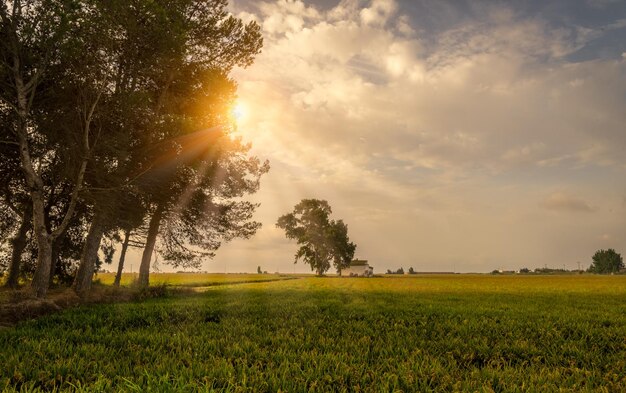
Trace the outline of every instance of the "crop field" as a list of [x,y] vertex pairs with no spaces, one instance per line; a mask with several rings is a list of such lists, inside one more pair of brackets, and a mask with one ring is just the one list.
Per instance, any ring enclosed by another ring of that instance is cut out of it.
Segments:
[[20,391],[66,389],[90,391],[282,391],[293,392],[316,391],[626,391],[626,276],[517,276],[449,275],[439,276],[384,277],[367,279],[306,277],[290,280],[213,286],[200,293],[167,297],[134,303],[83,306],[0,330],[0,389]]
[[[150,273],[150,283],[153,285],[167,285],[176,286],[199,287],[229,284],[230,283],[239,283],[269,281],[273,281],[292,278],[294,276],[288,275],[266,274],[222,274],[216,273],[212,274],[196,273]],[[96,279],[102,283],[110,285],[114,283],[115,273],[98,273]],[[137,274],[124,273],[119,284],[127,286],[132,284],[137,278]]]

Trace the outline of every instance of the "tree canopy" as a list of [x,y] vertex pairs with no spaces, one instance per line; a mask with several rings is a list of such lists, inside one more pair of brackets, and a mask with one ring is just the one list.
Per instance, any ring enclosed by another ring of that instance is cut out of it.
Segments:
[[[44,296],[57,269],[70,261],[76,291],[88,291],[103,250],[106,262],[111,260],[114,240],[144,246],[140,280],[146,286],[153,252],[174,266],[198,266],[202,257],[210,257],[224,241],[252,235],[261,225],[251,219],[256,206],[242,198],[258,190],[260,177],[269,169],[268,164],[249,154],[250,146],[232,136],[236,125],[231,113],[236,97],[236,83],[228,76],[233,67],[249,67],[263,44],[258,23],[245,23],[228,12],[226,0],[139,0],[131,2],[114,0],[3,0],[0,4],[0,148],[4,159],[0,166],[0,213],[7,225],[0,228],[3,239],[0,266],[10,271],[10,283],[16,283],[16,273],[28,273],[37,296]],[[32,263],[20,263],[26,253],[37,260]]]
[[332,212],[331,208],[327,201],[315,199],[304,199],[295,206],[293,211],[280,217],[277,222],[276,227],[284,229],[287,238],[296,240],[300,246],[295,255],[295,263],[301,259],[307,264],[320,276],[330,269],[332,263],[338,273],[349,265],[354,256],[356,245],[350,241],[347,232],[347,226],[342,220],[332,221],[329,217]]
[[605,250],[601,249],[594,254],[592,258],[592,263],[589,269],[590,272],[603,274],[620,272],[619,271],[624,268],[622,256],[613,249],[609,249]]

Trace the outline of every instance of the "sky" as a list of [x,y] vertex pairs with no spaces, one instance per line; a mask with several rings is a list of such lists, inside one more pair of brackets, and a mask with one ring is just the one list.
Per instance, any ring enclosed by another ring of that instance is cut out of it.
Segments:
[[621,0],[492,1],[432,0],[371,0],[275,1],[231,0],[230,11],[245,21],[258,21],[265,39],[262,52],[250,68],[235,70],[232,76],[238,83],[240,114],[238,133],[253,146],[252,153],[270,161],[271,171],[262,179],[261,190],[250,199],[261,204],[255,217],[264,225],[254,238],[225,244],[202,270],[252,273],[259,266],[270,272],[311,272],[307,265],[292,263],[298,246],[274,226],[278,217],[289,212],[303,198],[325,199],[331,204],[334,219],[343,219],[348,225],[350,239],[357,244],[356,257],[369,260],[376,274],[401,267],[418,271],[484,272],[542,267],[567,268],[588,267],[595,250],[611,248],[626,254],[626,2]]

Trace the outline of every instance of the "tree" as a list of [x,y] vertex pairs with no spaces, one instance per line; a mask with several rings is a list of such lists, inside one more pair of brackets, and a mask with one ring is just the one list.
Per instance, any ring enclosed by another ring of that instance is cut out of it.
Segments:
[[147,219],[143,256],[140,267],[139,284],[148,286],[150,266],[154,252],[159,252],[165,261],[174,266],[197,267],[203,257],[211,256],[221,243],[236,237],[250,237],[260,225],[250,220],[256,205],[234,199],[258,190],[259,178],[269,167],[246,154],[250,147],[231,137],[232,122],[228,114],[235,98],[236,84],[227,76],[233,66],[249,66],[262,45],[259,26],[253,21],[245,25],[227,12],[225,0],[158,0],[141,2],[141,7],[129,7],[127,2],[95,1],[92,18],[108,38],[103,40],[108,45],[101,50],[113,72],[110,97],[105,106],[109,115],[105,119],[108,140],[93,151],[83,196],[93,205],[94,215],[87,236],[74,286],[79,293],[90,288],[100,241],[108,230],[120,230],[124,233],[117,279],[118,284],[128,246],[134,243],[129,234],[137,235],[136,227],[119,219],[118,211],[127,204],[124,200],[128,192],[140,198],[131,211],[141,215],[140,225]]
[[624,266],[622,256],[613,249],[605,250],[601,249],[594,254],[592,258],[593,261],[591,265],[588,270],[590,272],[603,274],[620,272],[619,271],[625,267]]
[[413,268],[414,267],[410,267],[408,271],[409,274],[416,274],[416,273]]
[[263,272],[260,266],[258,266],[257,269],[257,273],[259,274],[263,274]]
[[315,199],[304,199],[295,206],[293,212],[281,216],[278,220],[276,226],[284,230],[287,238],[296,240],[300,247],[296,253],[294,263],[301,259],[311,266],[311,270],[315,271],[317,275],[322,275],[333,265],[339,273],[349,265],[354,256],[356,245],[348,240],[347,225],[341,220],[330,220],[329,217],[332,212],[331,208],[327,201]]
[[[138,183],[144,192],[150,213],[146,242],[139,271],[139,285],[148,286],[151,259],[155,250],[160,251],[165,261],[175,266],[196,266],[202,257],[211,256],[221,243],[236,237],[248,238],[261,224],[250,221],[256,205],[238,199],[258,189],[260,176],[269,170],[268,164],[248,155],[249,147],[231,135],[232,121],[229,115],[235,97],[236,83],[227,76],[234,66],[246,67],[251,64],[262,45],[259,26],[254,22],[246,24],[229,14],[225,1],[178,0],[180,7],[164,7],[174,12],[166,19],[178,22],[166,25],[172,27],[172,53],[161,60],[152,75],[154,90],[150,95],[155,100],[146,121],[151,147],[138,170],[146,173]],[[161,1],[168,6],[171,1]]]
[[[10,112],[12,116],[4,142],[15,146],[19,154],[21,168],[32,208],[33,225],[32,230],[37,246],[37,265],[31,285],[38,298],[45,296],[49,285],[55,246],[64,237],[76,211],[85,174],[92,149],[97,140],[97,107],[102,93],[106,88],[108,69],[100,57],[99,46],[83,39],[91,24],[81,22],[89,13],[88,7],[73,0],[61,1],[48,0],[26,1],[0,2],[1,39],[0,56],[1,110]],[[62,210],[61,220],[53,224],[47,213],[60,210],[45,204],[52,200],[46,178],[49,173],[62,174],[61,184],[68,186],[65,195],[68,202]],[[58,168],[62,171],[51,171],[50,168]]]
[[[234,66],[249,67],[262,45],[259,25],[254,22],[246,24],[229,13],[226,0],[139,0],[134,2],[105,0],[3,0],[0,4],[0,151],[4,157],[0,167],[0,214],[7,215],[8,230],[0,229],[3,240],[13,236],[12,242],[3,241],[0,264],[16,278],[24,248],[37,259],[33,272],[32,286],[38,296],[44,297],[56,269],[68,267],[68,249],[72,251],[72,266],[81,259],[73,285],[77,292],[89,291],[100,251],[112,249],[110,244],[101,245],[102,241],[123,240],[122,249],[141,243],[145,245],[140,272],[140,283],[147,286],[150,263],[155,249],[173,266],[198,263],[200,257],[211,256],[224,240],[251,236],[261,224],[250,220],[257,205],[240,200],[245,194],[257,191],[260,178],[270,167],[248,154],[250,147],[232,136],[233,122],[229,113],[236,95],[236,84],[228,75]],[[145,223],[146,230],[140,242],[135,241]],[[123,268],[125,253],[121,254],[118,272]],[[8,245],[14,248],[9,261]],[[135,199],[129,205],[127,195]]]

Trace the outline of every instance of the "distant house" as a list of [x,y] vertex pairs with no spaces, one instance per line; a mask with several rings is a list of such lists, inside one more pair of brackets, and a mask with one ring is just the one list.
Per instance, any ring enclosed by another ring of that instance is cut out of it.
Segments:
[[341,277],[358,276],[369,277],[373,275],[373,267],[369,265],[368,260],[362,260],[356,259],[351,262],[349,267],[346,268],[341,271]]

